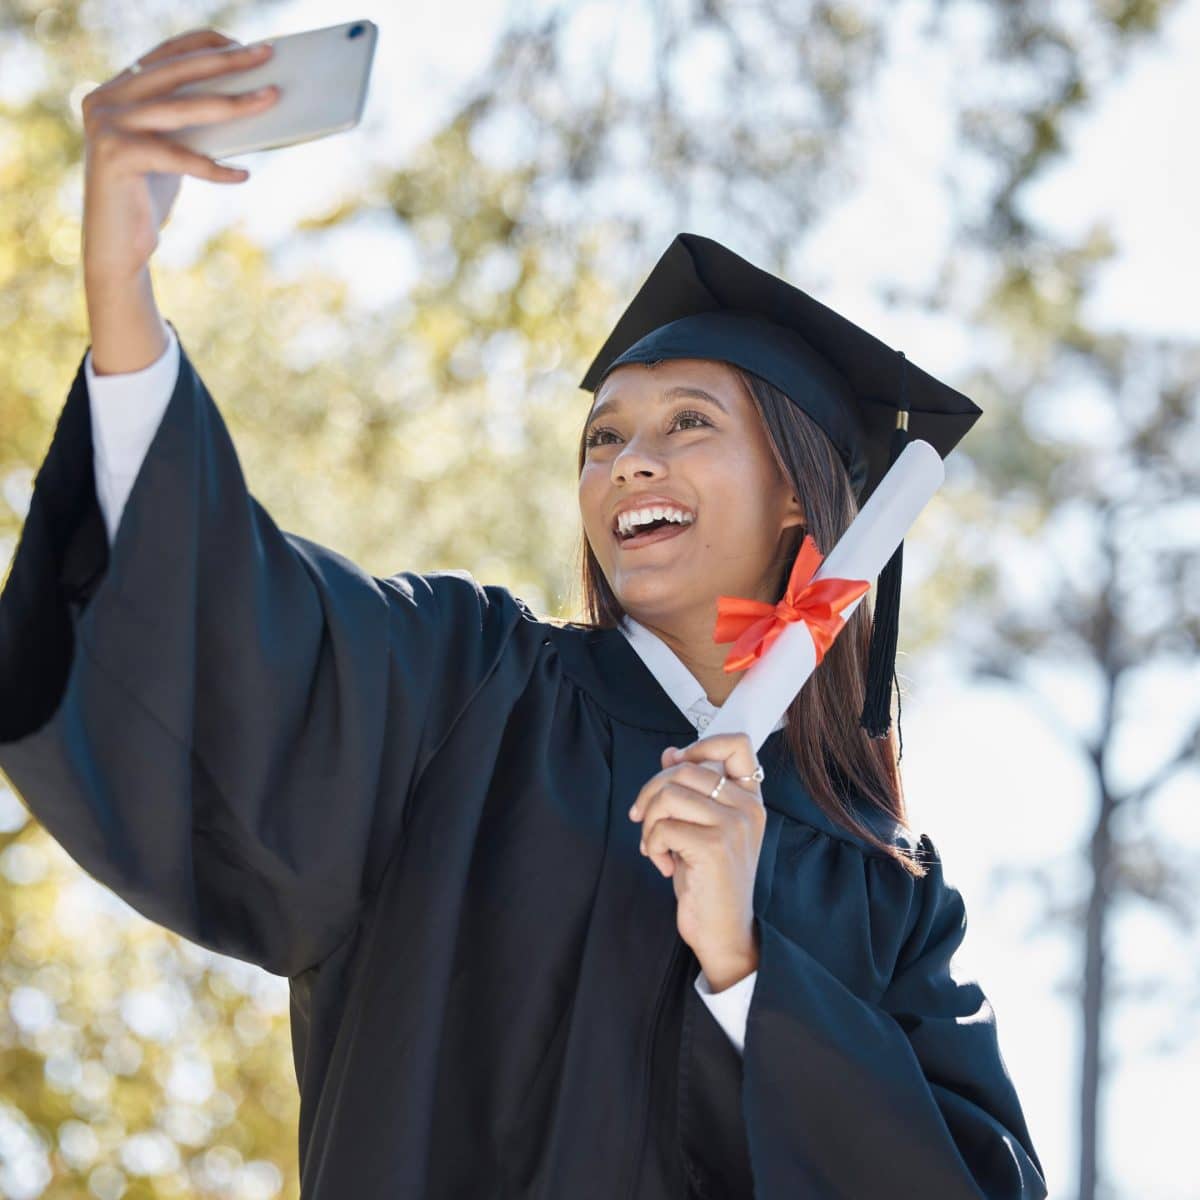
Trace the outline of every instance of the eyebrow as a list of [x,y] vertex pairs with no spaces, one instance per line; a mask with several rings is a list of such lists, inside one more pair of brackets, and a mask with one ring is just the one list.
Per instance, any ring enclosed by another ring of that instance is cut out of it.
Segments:
[[[717,397],[698,387],[686,385],[676,385],[667,389],[658,396],[659,403],[681,398],[697,399],[710,403],[728,415],[728,409]],[[606,400],[593,410],[584,429],[589,427],[602,415],[608,411],[617,411],[620,407],[620,401],[616,398]]]

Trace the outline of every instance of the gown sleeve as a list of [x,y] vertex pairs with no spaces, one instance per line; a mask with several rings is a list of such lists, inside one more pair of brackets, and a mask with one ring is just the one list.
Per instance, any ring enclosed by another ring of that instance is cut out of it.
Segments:
[[[743,1069],[743,1112],[757,1200],[792,1200],[796,1196],[877,1200],[902,1194],[950,1200],[1043,1200],[1048,1194],[1042,1170],[999,1048],[994,1011],[977,983],[954,978],[950,960],[966,934],[966,915],[960,892],[945,881],[941,859],[929,837],[919,839],[928,875],[913,880],[915,916],[891,974],[875,1004],[855,994],[809,952],[764,915],[755,915],[761,942],[759,968],[747,1022]],[[899,869],[880,857],[866,864]]]
[[519,602],[501,587],[482,587],[463,571],[374,577],[334,551],[279,529],[246,488],[230,434],[183,347],[175,386],[130,493],[111,548],[97,502],[85,376],[81,362],[38,475],[20,540],[0,597],[0,765],[34,816],[82,868],[147,917],[206,947],[290,977],[320,962],[348,936],[401,838],[411,783],[498,662],[522,614]]

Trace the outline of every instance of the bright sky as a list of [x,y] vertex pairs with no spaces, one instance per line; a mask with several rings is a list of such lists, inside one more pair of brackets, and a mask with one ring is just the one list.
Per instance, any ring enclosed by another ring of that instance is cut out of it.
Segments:
[[[902,653],[899,666],[908,690],[902,721],[906,788],[914,823],[931,834],[967,904],[968,935],[956,962],[959,976],[976,977],[995,1008],[1001,1045],[1056,1200],[1074,1194],[1079,1056],[1077,1001],[1059,995],[1059,984],[1080,975],[1079,950],[1059,933],[1025,934],[1039,903],[1030,890],[1012,888],[999,904],[988,897],[987,873],[1003,861],[1058,865],[1059,876],[1082,887],[1079,850],[1089,837],[1094,798],[1076,746],[1058,736],[1037,710],[999,687],[964,686],[945,655],[910,664]],[[1105,324],[1194,337],[1200,334],[1200,314],[1191,291],[1200,264],[1196,214],[1200,212],[1200,162],[1191,125],[1200,105],[1200,0],[1184,0],[1160,44],[1147,50],[1074,134],[1074,153],[1035,192],[1036,214],[1062,232],[1076,233],[1100,218],[1110,222],[1123,253],[1095,295],[1092,312]],[[940,102],[961,68],[953,55],[916,49],[909,24],[897,31],[897,53],[857,130],[861,176],[857,192],[805,243],[800,284],[917,357],[934,373],[961,370],[969,347],[956,330],[929,318],[885,310],[873,292],[882,281],[919,285],[942,259],[948,211],[939,179],[948,166],[947,104]],[[242,185],[215,185],[188,178],[158,255],[167,262],[185,261],[213,225],[237,219],[266,242],[284,241],[294,219],[319,211],[363,177],[369,160],[397,162],[435,127],[454,88],[484,61],[504,8],[500,0],[404,7],[369,0],[353,12],[381,26],[365,120],[353,131],[278,153],[243,156],[253,178]],[[1105,1099],[1100,1145],[1118,1194],[1182,1200],[1197,1194],[1191,1153],[1194,1113],[1165,1097],[1195,1097],[1200,1071],[1200,1039],[1165,1057],[1149,1053],[1156,1036],[1184,1020],[1171,1005],[1130,1001],[1111,1025],[1106,1051],[1114,1067]],[[344,268],[363,304],[384,304],[411,280],[411,265],[390,221],[330,239],[320,260]],[[1135,780],[1173,747],[1170,712],[1183,711],[1200,683],[1196,671],[1157,677],[1143,699],[1151,716],[1120,747],[1122,769]],[[1197,949],[1143,914],[1132,913],[1117,922],[1113,961],[1132,978],[1176,964],[1173,978],[1183,987],[1198,964]],[[346,18],[329,3],[299,3],[226,32],[245,41],[334,23]],[[1194,828],[1195,776],[1153,807],[1158,827],[1200,849]],[[1086,727],[1096,703],[1088,681],[1061,670],[1045,680],[1073,726]],[[149,48],[133,32],[128,39],[129,59]],[[620,5],[592,5],[594,19]]]

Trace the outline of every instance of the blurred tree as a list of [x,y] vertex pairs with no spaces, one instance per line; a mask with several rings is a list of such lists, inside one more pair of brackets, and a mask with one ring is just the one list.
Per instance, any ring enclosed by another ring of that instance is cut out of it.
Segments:
[[[993,7],[986,28],[990,49],[970,73],[971,102],[961,107],[965,167],[985,170],[986,185],[960,197],[960,238],[938,288],[923,300],[933,308],[958,307],[1001,336],[995,361],[963,384],[989,415],[989,436],[972,441],[969,453],[980,478],[981,521],[996,532],[972,564],[971,620],[962,626],[964,663],[980,677],[1002,680],[1042,714],[1066,745],[1072,745],[1093,780],[1094,818],[1078,872],[1070,855],[1034,867],[1014,862],[994,870],[995,892],[1032,882],[1046,902],[1029,923],[1030,938],[1064,927],[1079,937],[1080,971],[1061,986],[1080,1005],[1078,1200],[1115,1194],[1116,1180],[1105,1179],[1097,1126],[1106,1075],[1121,1060],[1102,1048],[1118,1002],[1159,1004],[1148,1025],[1166,1029],[1155,1049],[1167,1054],[1195,1036],[1196,909],[1193,886],[1200,856],[1154,824],[1153,807],[1200,768],[1200,704],[1169,713],[1154,698],[1163,679],[1195,680],[1200,650],[1200,542],[1195,498],[1200,488],[1200,343],[1103,329],[1088,321],[1086,303],[1118,248],[1102,225],[1073,240],[1056,236],[1036,222],[1028,199],[1033,187],[1066,153],[1080,114],[1117,75],[1138,39],[1159,29],[1171,5],[1133,1],[1079,9],[1020,2]],[[1179,963],[1164,962],[1159,978],[1120,977],[1110,951],[1114,925],[1124,914],[1154,913],[1181,937]],[[1136,784],[1119,768],[1119,757],[1145,728],[1147,714],[1175,735],[1163,758]],[[1069,673],[1091,680],[1090,719],[1064,699],[1058,676]],[[1009,68],[1014,61],[1033,67],[1015,90]],[[1016,90],[1023,96],[1014,108],[1001,101]]]
[[[266,253],[234,228],[214,237],[186,270],[155,268],[156,292],[231,428],[252,490],[282,526],[338,548],[378,574],[455,565],[511,588],[542,612],[572,613],[578,553],[573,449],[587,401],[576,385],[601,336],[677,229],[709,230],[770,268],[791,274],[809,228],[853,183],[855,145],[842,135],[887,50],[894,3],[682,0],[677,4],[515,6],[488,65],[441,129],[399,169],[381,166],[366,186],[292,230],[292,245],[313,244],[367,212],[389,211],[416,251],[420,281],[403,303],[377,313],[349,312],[342,283],[312,270],[284,284]],[[961,195],[960,229],[936,292],[918,299],[939,310],[969,312],[1012,339],[1012,360],[961,385],[980,398],[990,428],[959,453],[978,470],[955,481],[947,495],[1022,548],[1077,505],[1093,517],[1098,550],[1085,579],[1062,575],[1063,602],[1018,612],[994,561],[978,561],[965,543],[945,548],[969,570],[939,573],[905,613],[987,612],[993,625],[969,645],[980,671],[996,673],[1020,649],[1090,658],[1108,672],[1170,647],[1169,624],[1156,640],[1135,623],[1145,613],[1095,581],[1155,570],[1143,559],[1106,559],[1137,544],[1123,534],[1137,501],[1151,527],[1159,518],[1153,471],[1170,496],[1196,428],[1189,351],[1100,337],[1082,328],[1079,303],[1103,257],[1103,241],[1061,248],[1032,227],[1019,202],[1028,184],[1065,150],[1071,118],[1091,102],[1169,7],[1165,0],[1094,0],[1069,8],[1005,0],[936,0],[928,9],[930,54],[950,52],[939,22],[969,14],[967,44],[982,65],[963,74],[961,153],[974,155],[978,185]],[[0,1192],[17,1197],[123,1197],[295,1195],[295,1119],[283,981],[193,947],[143,921],[78,871],[0,787],[0,1133]],[[81,95],[126,61],[112,46],[125,9],[98,1],[5,8],[6,47],[34,64],[31,94],[0,104],[0,457],[0,563],[12,552],[33,477],[87,340],[78,257]],[[1119,853],[1113,841],[1113,800],[1103,786],[1088,912],[1080,1200],[1093,1200],[1104,914],[1124,878],[1166,895],[1173,873],[1143,839]],[[1133,477],[1088,466],[1088,449],[1046,433],[1035,406],[1080,361],[1128,424],[1112,463]],[[236,34],[239,4],[164,11],[144,44],[205,24]],[[1115,708],[1089,744],[1101,785]],[[1168,583],[1186,593],[1195,568],[1163,554]],[[1195,614],[1175,625],[1175,652],[1194,650]],[[933,631],[906,617],[905,649],[917,652]]]
[[[1046,900],[1027,928],[1029,938],[1065,926],[1080,936],[1081,977],[1063,982],[1068,994],[1079,1002],[1081,1021],[1079,1197],[1090,1200],[1103,1188],[1097,1115],[1106,1072],[1119,1061],[1102,1047],[1114,1003],[1153,1000],[1161,1007],[1150,1026],[1164,1028],[1156,1051],[1180,1049],[1197,1031],[1186,993],[1195,986],[1197,914],[1193,882],[1200,871],[1200,854],[1154,827],[1153,805],[1200,768],[1200,704],[1173,713],[1154,698],[1164,678],[1194,681],[1200,645],[1200,544],[1195,501],[1200,481],[1200,345],[1089,330],[1078,314],[1097,252],[1090,246],[1078,251],[1046,253],[1032,270],[1009,270],[994,290],[988,306],[1003,311],[1014,305],[1023,327],[1035,311],[1052,315],[1038,331],[1046,356],[1014,354],[1007,368],[981,379],[974,394],[1017,397],[1006,444],[975,457],[987,474],[994,511],[1008,513],[1009,536],[995,544],[1006,556],[986,565],[995,590],[975,610],[969,660],[978,676],[1003,680],[1037,708],[1087,765],[1096,802],[1092,828],[1082,851],[1086,876],[1070,870],[1072,854],[1034,867],[1012,863],[996,869],[996,888],[1032,880]],[[1147,907],[1183,935],[1179,955],[1157,979],[1120,978],[1110,952],[1111,927],[1123,913]],[[1173,734],[1174,747],[1136,784],[1119,767],[1119,757],[1144,729],[1148,717]],[[1063,700],[1055,672],[1087,673],[1094,719]],[[1011,587],[1014,571],[1037,559],[1035,590]],[[1068,418],[1052,410],[1069,395],[1085,397]],[[1011,469],[1024,447],[1030,451],[1024,468]]]

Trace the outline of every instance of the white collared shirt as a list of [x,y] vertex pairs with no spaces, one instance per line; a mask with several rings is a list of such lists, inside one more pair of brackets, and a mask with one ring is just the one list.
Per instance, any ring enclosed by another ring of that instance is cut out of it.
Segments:
[[[708,700],[705,689],[667,644],[648,628],[626,614],[621,621],[621,628],[633,648],[670,698],[689,721],[702,733],[720,710]],[[781,717],[771,732],[783,729],[786,723],[786,717]]]
[[[94,471],[97,500],[112,544],[136,476],[165,412],[179,375],[180,349],[174,329],[163,320],[161,325],[168,344],[161,357],[140,371],[96,376],[89,347],[84,362],[92,427]],[[718,710],[708,700],[703,687],[670,648],[646,627],[626,616],[621,630],[670,698],[701,734]],[[740,1053],[743,1049],[746,1020],[757,972],[715,994],[702,970],[693,986]],[[775,729],[783,727],[782,717]]]

